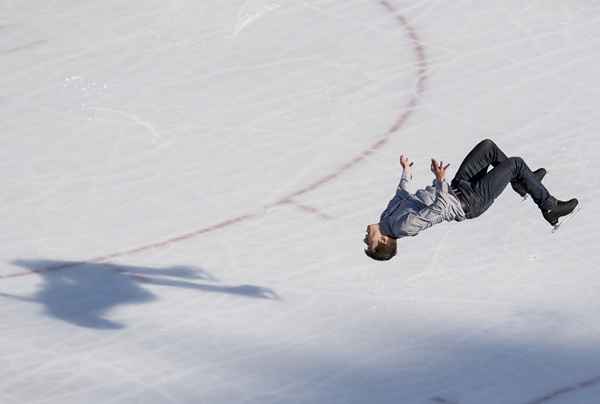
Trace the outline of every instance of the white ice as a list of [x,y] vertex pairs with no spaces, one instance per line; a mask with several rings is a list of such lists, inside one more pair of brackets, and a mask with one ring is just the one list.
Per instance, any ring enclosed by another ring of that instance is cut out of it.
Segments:
[[[0,7],[0,167],[2,171],[0,257],[0,404],[270,403],[321,404],[592,404],[600,402],[600,209],[600,114],[600,3],[594,1],[282,0],[1,0]],[[507,190],[487,213],[474,221],[441,224],[414,238],[400,240],[397,258],[385,263],[372,262],[363,252],[364,227],[376,220],[395,190],[400,172],[398,157],[402,151],[415,160],[415,185],[430,184],[429,158],[437,157],[457,167],[469,149],[482,138],[492,138],[510,154],[522,156],[534,168],[547,167],[546,186],[559,198],[579,197],[583,210],[554,235],[534,204]]]

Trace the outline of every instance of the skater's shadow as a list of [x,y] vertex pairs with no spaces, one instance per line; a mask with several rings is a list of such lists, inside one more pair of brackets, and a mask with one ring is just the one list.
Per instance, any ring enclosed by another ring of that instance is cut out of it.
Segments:
[[37,273],[44,280],[40,290],[30,297],[18,296],[0,292],[0,297],[35,303],[43,304],[48,315],[78,326],[101,329],[116,329],[123,328],[124,324],[108,319],[108,312],[119,305],[147,303],[156,300],[157,296],[143,285],[155,285],[189,289],[198,291],[236,295],[251,298],[278,299],[277,294],[270,289],[251,285],[227,286],[218,284],[216,279],[202,269],[198,268],[179,266],[160,268],[153,268],[100,263],[42,260],[33,260],[17,259],[13,264]]

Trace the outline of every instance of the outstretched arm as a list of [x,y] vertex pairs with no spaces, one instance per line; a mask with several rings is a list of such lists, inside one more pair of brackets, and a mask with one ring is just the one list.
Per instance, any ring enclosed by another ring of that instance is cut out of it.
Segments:
[[411,192],[410,188],[410,184],[412,180],[412,167],[414,163],[409,160],[407,156],[401,154],[400,159],[400,164],[402,167],[403,171],[400,183],[399,188],[409,193]]
[[435,182],[436,192],[436,197],[434,201],[431,205],[425,207],[416,213],[410,213],[403,218],[399,227],[401,235],[414,236],[420,232],[430,227],[443,221],[443,212],[449,206],[448,195],[448,183],[445,181],[446,171],[450,164],[444,166],[443,162],[439,164],[436,160],[432,159],[431,171],[433,172],[436,178]]

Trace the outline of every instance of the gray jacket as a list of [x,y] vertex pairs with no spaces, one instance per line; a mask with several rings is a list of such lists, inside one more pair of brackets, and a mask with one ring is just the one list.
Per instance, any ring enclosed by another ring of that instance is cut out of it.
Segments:
[[455,196],[448,192],[448,183],[435,180],[432,186],[428,186],[424,189],[417,190],[415,194],[410,193],[410,183],[412,179],[404,171],[396,193],[380,217],[380,231],[385,235],[395,238],[400,238],[408,236],[416,236],[419,232],[444,221],[461,221],[466,219],[465,213],[462,208],[460,202]]

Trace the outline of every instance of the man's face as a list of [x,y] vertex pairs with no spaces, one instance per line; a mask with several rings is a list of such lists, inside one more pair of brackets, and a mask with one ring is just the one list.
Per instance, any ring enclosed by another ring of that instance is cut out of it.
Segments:
[[380,241],[382,235],[379,230],[379,226],[376,224],[369,224],[366,229],[366,233],[363,241],[367,246],[368,251],[374,251],[374,250]]

